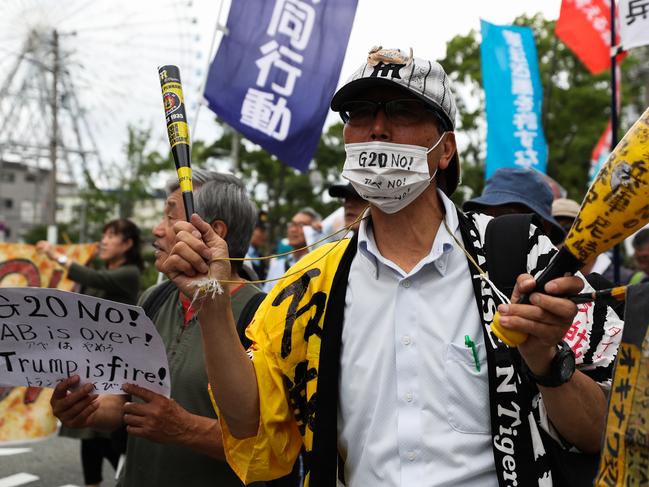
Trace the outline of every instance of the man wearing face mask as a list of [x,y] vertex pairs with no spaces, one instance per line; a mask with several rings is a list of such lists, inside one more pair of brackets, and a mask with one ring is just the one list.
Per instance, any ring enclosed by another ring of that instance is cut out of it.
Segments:
[[[454,134],[456,109],[449,78],[438,63],[416,58],[401,51],[374,48],[366,61],[336,93],[330,107],[342,115],[347,156],[342,174],[371,206],[354,239],[328,244],[308,254],[286,274],[261,305],[247,332],[253,343],[247,354],[237,352],[227,293],[202,300],[201,324],[209,379],[220,414],[227,460],[244,482],[286,474],[302,448],[310,486],[335,486],[339,480],[350,486],[559,486],[564,476],[552,459],[571,447],[590,453],[598,452],[606,410],[605,390],[619,336],[608,336],[610,346],[595,353],[599,338],[580,344],[576,353],[562,340],[578,311],[574,303],[558,296],[578,293],[584,285],[579,277],[562,277],[545,286],[547,294],[533,293],[530,305],[504,305],[470,261],[485,266],[484,239],[489,216],[459,212],[449,198],[458,185],[460,169]],[[211,261],[211,275],[227,280],[229,264],[226,248],[210,227],[196,217],[174,226],[180,242],[165,264],[179,288],[190,288],[199,277],[195,262]],[[521,251],[527,253],[527,273],[518,278],[512,301],[535,287],[531,276],[546,265],[554,250],[548,239],[533,226]],[[496,307],[502,313],[506,328],[527,332],[530,337],[515,350],[508,349],[489,330]],[[579,369],[588,370],[598,383]]]

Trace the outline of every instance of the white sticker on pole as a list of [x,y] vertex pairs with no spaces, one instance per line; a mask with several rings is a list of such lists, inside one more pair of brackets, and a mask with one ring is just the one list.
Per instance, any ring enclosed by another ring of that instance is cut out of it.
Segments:
[[152,322],[139,307],[55,289],[22,287],[24,288],[0,288],[0,385],[19,386],[53,387],[61,380],[75,374],[80,376],[82,384],[93,383],[98,394],[120,394],[122,384],[132,383],[169,397],[170,385],[168,363],[163,342]]

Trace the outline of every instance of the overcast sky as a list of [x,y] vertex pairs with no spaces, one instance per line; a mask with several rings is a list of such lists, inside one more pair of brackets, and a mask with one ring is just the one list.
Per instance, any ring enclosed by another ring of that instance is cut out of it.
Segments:
[[[519,15],[541,12],[548,19],[557,19],[561,0],[454,0],[450,1],[426,0],[359,0],[347,51],[341,74],[341,83],[364,61],[370,48],[375,45],[407,50],[412,47],[415,56],[431,59],[439,59],[445,55],[446,42],[458,34],[466,34],[472,29],[479,30],[481,19],[498,24],[508,24]],[[207,53],[214,28],[214,23],[221,1],[205,0],[196,0],[193,5],[198,15],[203,47]],[[197,136],[209,140],[214,137],[214,127],[209,121],[211,116],[207,107],[201,107]],[[223,0],[221,22],[225,24],[231,0]],[[326,123],[334,123],[338,118],[331,113]]]
[[[3,14],[0,18],[0,82],[13,72],[14,64],[30,35],[37,31],[43,47],[20,65],[25,67],[14,78],[16,86],[8,91],[10,96],[0,97],[0,108],[24,107],[30,92],[21,87],[24,79],[37,80],[27,69],[38,65],[49,66],[52,62],[51,37],[54,30],[58,32],[62,68],[74,84],[75,97],[79,99],[84,117],[75,116],[82,127],[88,126],[103,156],[104,166],[123,163],[127,123],[151,129],[156,149],[168,151],[157,67],[162,64],[178,64],[181,68],[190,126],[195,125],[197,103],[210,61],[219,43],[211,47],[220,10],[220,24],[225,24],[231,0],[0,0]],[[560,0],[454,0],[447,2],[428,0],[359,0],[341,78],[346,79],[366,58],[368,50],[374,45],[407,50],[411,47],[417,57],[436,59],[444,56],[446,42],[456,35],[479,29],[480,18],[505,25],[522,13],[533,14],[540,11],[551,20],[558,16]],[[48,116],[35,96],[31,96],[33,108],[21,110],[26,124],[13,123],[17,127],[27,127],[21,132],[35,144],[49,139]],[[202,106],[195,137],[210,142],[219,136],[212,112]],[[59,118],[60,132],[67,136],[66,146],[74,148],[75,140],[64,110],[72,98],[66,95]],[[33,130],[27,122],[40,118],[35,114],[43,114],[40,131]],[[338,121],[336,114],[330,114],[327,123]],[[82,134],[86,151],[90,137]]]

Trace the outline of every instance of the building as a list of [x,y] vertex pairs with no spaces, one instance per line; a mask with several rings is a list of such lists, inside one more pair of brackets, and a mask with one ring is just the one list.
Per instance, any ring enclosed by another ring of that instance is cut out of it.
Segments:
[[[34,226],[47,224],[47,210],[52,200],[49,189],[50,170],[36,167],[22,163],[3,160],[0,164],[0,240],[4,235],[4,241],[13,242],[20,242],[24,234]],[[57,189],[57,222],[62,223],[74,221],[79,215],[78,209],[82,203],[78,195],[78,188],[75,183],[59,182]]]

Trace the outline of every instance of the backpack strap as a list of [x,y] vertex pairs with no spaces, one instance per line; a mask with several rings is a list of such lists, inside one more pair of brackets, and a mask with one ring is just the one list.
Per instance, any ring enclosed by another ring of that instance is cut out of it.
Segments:
[[249,299],[242,309],[236,324],[237,332],[244,349],[248,349],[252,343],[252,342],[245,334],[246,329],[252,320],[258,308],[267,295],[267,293],[259,292],[250,297]]
[[485,252],[487,271],[490,279],[506,296],[510,297],[513,291],[517,277],[527,271],[527,256],[530,224],[535,222],[534,214],[507,214],[492,219],[488,224],[486,229],[484,246]]
[[142,307],[146,315],[152,320],[162,304],[166,301],[176,288],[174,284],[171,280],[167,280],[156,288],[147,298],[141,307]]

